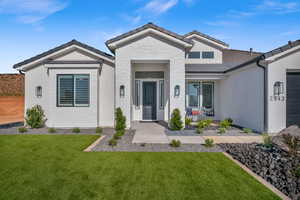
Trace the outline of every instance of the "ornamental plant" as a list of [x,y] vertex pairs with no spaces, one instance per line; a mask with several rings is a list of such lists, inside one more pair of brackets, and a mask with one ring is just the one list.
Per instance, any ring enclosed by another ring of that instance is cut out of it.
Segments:
[[180,140],[172,140],[170,143],[171,148],[172,147],[175,147],[176,148],[181,146],[181,144]]
[[117,131],[121,130],[125,130],[126,126],[126,117],[124,116],[122,111],[121,108],[117,108],[115,114],[115,124],[116,122],[115,130]]
[[220,122],[220,127],[223,128],[227,129],[233,124],[228,120],[226,119]]
[[248,128],[243,128],[243,132],[247,134],[251,133],[252,131],[252,129]]
[[203,129],[209,127],[213,121],[212,119],[207,119],[203,120],[200,120],[197,125],[198,128]]
[[209,138],[205,140],[205,142],[204,146],[207,147],[213,147],[214,145],[214,140]]
[[26,111],[26,116],[25,118],[26,124],[32,128],[40,128],[44,126],[45,121],[45,117],[44,112],[41,106],[40,105],[36,105]]
[[183,127],[183,123],[181,119],[181,115],[179,109],[178,110],[177,108],[173,110],[171,118],[170,125],[171,130],[181,130]]

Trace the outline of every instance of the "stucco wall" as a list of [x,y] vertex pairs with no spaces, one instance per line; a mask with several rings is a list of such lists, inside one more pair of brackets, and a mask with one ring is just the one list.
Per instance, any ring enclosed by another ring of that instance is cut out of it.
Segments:
[[[25,73],[25,109],[29,108],[37,104],[41,105],[44,110],[47,119],[46,126],[51,127],[85,127],[108,126],[114,126],[114,65],[103,62],[101,74],[99,74],[98,69],[93,69],[88,67],[99,67],[101,64],[47,64],[34,67]],[[56,103],[57,89],[57,74],[90,74],[90,107],[57,107]],[[71,55],[64,55],[64,59],[58,59],[61,60],[92,60],[84,54],[79,56],[78,52],[72,52]],[[37,98],[35,94],[35,88],[38,86],[42,86],[43,94],[41,98]],[[73,67],[68,70],[64,67]],[[47,66],[49,68],[47,74]]]
[[[116,53],[115,67],[116,73],[116,107],[121,107],[123,111],[127,118],[127,126],[130,127],[130,122],[133,118],[132,117],[132,111],[130,106],[133,102],[132,95],[132,67],[131,60],[147,60],[151,61],[160,60],[169,60],[169,79],[170,89],[169,93],[170,97],[169,108],[171,111],[176,108],[179,108],[183,116],[185,112],[185,51],[177,46],[161,39],[149,35],[131,43],[125,45],[116,49],[115,53]],[[174,89],[175,85],[179,85],[181,93],[179,97],[174,97]],[[119,93],[119,89],[121,85],[125,85],[125,97],[120,97]]]
[[231,74],[226,78],[220,81],[220,100],[221,120],[229,117],[233,119],[235,124],[245,127],[253,129],[259,131],[263,131],[264,127],[264,81],[264,77],[263,70],[257,67],[255,62],[249,66],[240,71],[236,71]]
[[273,96],[273,86],[276,81],[279,81],[284,82],[285,92],[284,96],[286,97],[286,74],[288,70],[300,70],[300,51],[299,51],[295,53],[278,60],[269,64],[267,69],[268,71],[268,131],[271,133],[275,133],[285,128],[286,126],[286,99],[283,101],[271,101],[271,96]]
[[195,39],[195,38],[191,40],[195,43],[194,44],[190,51],[200,51],[201,53],[201,58],[202,56],[202,52],[205,51],[213,51],[214,53],[214,58],[212,59],[202,59],[204,58],[196,59],[189,59],[187,56],[186,61],[186,63],[189,64],[221,64],[223,59],[222,56],[223,54],[219,47],[218,49],[212,45],[208,45],[208,43],[204,41],[200,41],[199,39]]

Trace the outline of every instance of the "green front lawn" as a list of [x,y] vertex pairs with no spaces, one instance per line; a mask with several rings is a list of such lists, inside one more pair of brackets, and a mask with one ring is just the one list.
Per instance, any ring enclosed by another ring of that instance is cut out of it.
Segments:
[[114,200],[123,199],[151,200],[156,199],[168,199],[172,200],[181,199],[245,199],[279,199],[278,197],[220,153],[139,153],[117,152],[82,152],[82,150],[94,141],[97,136],[79,135],[10,135],[6,136],[2,135],[0,139],[0,199],[42,200],[47,199],[110,199]]

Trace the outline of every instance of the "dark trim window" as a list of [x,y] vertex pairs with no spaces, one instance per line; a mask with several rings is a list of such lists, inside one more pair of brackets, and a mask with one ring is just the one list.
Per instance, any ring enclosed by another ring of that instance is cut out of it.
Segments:
[[214,57],[214,52],[212,51],[206,51],[202,52],[202,58],[205,59],[213,59]]
[[41,86],[37,86],[36,89],[36,96],[37,98],[41,98],[42,96],[42,87]]
[[160,109],[164,109],[164,80],[160,80],[159,83],[159,95],[160,93],[159,97],[160,97],[159,101]]
[[188,54],[188,58],[191,59],[200,59],[201,57],[201,53],[196,51],[192,51],[194,52],[189,52]]
[[139,107],[140,105],[140,80],[135,80],[135,103],[136,107]]
[[62,75],[57,75],[57,106],[60,107],[84,107],[89,106],[90,102],[90,90],[89,92],[90,86],[90,78],[88,74],[60,74]]

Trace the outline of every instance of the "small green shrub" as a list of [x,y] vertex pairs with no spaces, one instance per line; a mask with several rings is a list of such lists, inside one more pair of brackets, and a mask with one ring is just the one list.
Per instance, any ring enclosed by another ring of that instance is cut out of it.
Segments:
[[215,140],[211,139],[207,138],[209,139],[205,139],[205,143],[204,146],[207,147],[213,147],[214,145],[214,141]]
[[263,145],[268,148],[271,148],[273,145],[271,135],[270,137],[267,133],[263,133],[262,135],[263,139]]
[[122,111],[121,108],[117,108],[115,114],[115,118],[116,124],[115,129],[116,131],[121,130],[125,130],[126,126],[126,117],[124,116]]
[[248,134],[251,133],[252,133],[252,129],[248,128],[243,128],[243,132]]
[[72,133],[80,133],[80,128],[73,128],[72,131]]
[[212,119],[206,119],[204,120],[200,120],[197,125],[198,128],[202,128],[203,129],[209,127],[213,121]]
[[299,178],[300,176],[300,166],[298,166],[295,170],[294,172],[295,176]]
[[186,126],[190,126],[192,122],[192,119],[190,118],[185,118],[185,124]]
[[203,132],[203,128],[197,128],[197,130],[196,130],[198,134],[202,134]]
[[218,129],[218,133],[221,134],[227,133],[226,132],[226,128],[221,127],[221,128]]
[[26,127],[22,127],[18,128],[19,133],[24,133],[28,131]]
[[56,133],[56,129],[54,128],[49,128],[48,131],[48,133]]
[[220,127],[223,128],[227,129],[232,125],[228,120],[224,120],[220,122]]
[[179,109],[174,109],[172,113],[170,124],[171,131],[172,130],[181,130],[183,127],[183,123],[181,119],[181,115]]
[[103,130],[101,127],[96,127],[95,132],[96,133],[101,134]]
[[232,126],[233,122],[233,119],[231,118],[227,118],[224,120],[227,120]]
[[181,144],[180,140],[173,140],[170,142],[170,146],[175,147],[180,147],[181,145]]
[[121,136],[123,136],[125,134],[125,130],[118,130],[116,133]]
[[117,145],[117,140],[112,138],[112,140],[111,138],[108,142],[109,145],[113,147]]
[[36,105],[26,111],[26,116],[25,118],[26,124],[32,128],[40,128],[44,126],[45,118],[44,112],[41,106],[40,105]]
[[289,153],[292,155],[296,155],[299,150],[300,144],[300,138],[294,136],[289,134],[284,134],[282,135],[283,139],[283,142],[287,145],[289,149]]

